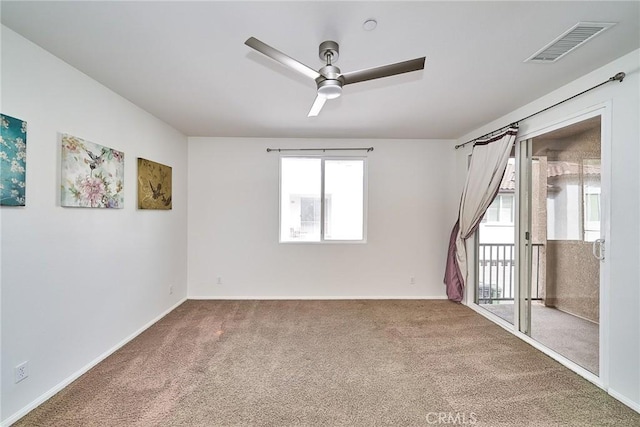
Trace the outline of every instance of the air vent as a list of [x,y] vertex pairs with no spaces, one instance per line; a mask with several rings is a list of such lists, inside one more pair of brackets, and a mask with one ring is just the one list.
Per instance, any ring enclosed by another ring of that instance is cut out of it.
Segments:
[[530,62],[551,63],[556,61],[594,37],[616,24],[614,23],[579,22],[533,55],[523,62]]

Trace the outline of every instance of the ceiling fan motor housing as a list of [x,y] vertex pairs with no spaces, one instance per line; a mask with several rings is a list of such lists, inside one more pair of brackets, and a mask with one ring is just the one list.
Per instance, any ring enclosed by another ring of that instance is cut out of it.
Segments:
[[[319,56],[321,61],[325,62],[326,60],[328,64],[338,61],[339,53],[339,46],[337,42],[333,41],[323,41],[319,46]],[[326,57],[330,54],[330,58]]]
[[342,93],[342,87],[344,83],[344,80],[338,67],[331,65],[326,65],[319,70],[321,77],[317,81],[317,94],[323,96],[327,99],[333,99],[339,97]]

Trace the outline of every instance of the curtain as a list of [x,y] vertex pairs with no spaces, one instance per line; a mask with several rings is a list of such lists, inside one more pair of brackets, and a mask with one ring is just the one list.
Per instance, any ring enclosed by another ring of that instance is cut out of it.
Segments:
[[515,123],[495,136],[475,141],[472,151],[471,160],[460,203],[458,219],[453,228],[450,238],[444,281],[449,299],[458,302],[462,301],[467,271],[467,263],[465,241],[474,233],[487,209],[498,193],[518,130],[518,126]]

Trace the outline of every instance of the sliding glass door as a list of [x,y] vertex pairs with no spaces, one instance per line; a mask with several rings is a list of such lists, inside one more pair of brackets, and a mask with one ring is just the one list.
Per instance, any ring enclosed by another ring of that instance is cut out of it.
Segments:
[[596,375],[600,375],[601,318],[600,314],[601,268],[604,264],[604,243],[606,190],[602,183],[602,110],[598,110],[543,133],[535,133],[516,143],[498,193],[479,226],[475,241],[475,303],[552,351]]
[[600,296],[600,268],[604,255],[604,238],[601,231],[602,201],[601,170],[601,116],[597,115],[524,141],[519,142],[520,179],[519,183],[518,272],[519,284],[518,329],[555,352],[593,373],[599,376]]

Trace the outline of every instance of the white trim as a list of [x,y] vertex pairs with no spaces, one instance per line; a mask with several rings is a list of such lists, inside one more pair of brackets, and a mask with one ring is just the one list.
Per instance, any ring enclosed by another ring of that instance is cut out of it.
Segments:
[[[611,191],[612,113],[612,101],[608,101],[600,105],[601,127],[601,236],[604,240],[605,259],[600,264],[599,315],[599,374],[603,385],[610,393],[609,386],[610,360],[609,349],[610,302],[609,298],[610,286],[610,264],[607,260],[610,246],[609,240],[611,225],[611,205],[610,201]],[[638,411],[638,403],[635,410]]]
[[612,389],[608,389],[608,394],[622,403],[639,413],[640,413],[640,404],[619,393]]
[[0,423],[0,427],[7,427],[14,423],[60,391],[108,357],[160,320],[187,300],[187,298],[183,298],[174,305],[130,335],[111,348],[65,379],[24,407]]
[[243,295],[241,296],[188,296],[189,300],[253,300],[259,301],[262,300],[446,300],[447,296],[424,296],[420,295],[398,296],[397,295],[391,296],[336,296],[249,296]]

